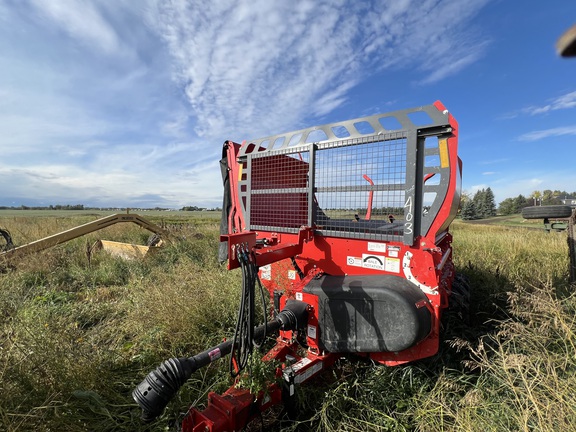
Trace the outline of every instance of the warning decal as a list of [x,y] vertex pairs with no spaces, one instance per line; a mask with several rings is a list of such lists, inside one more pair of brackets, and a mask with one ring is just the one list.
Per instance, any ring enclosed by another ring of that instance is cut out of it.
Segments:
[[379,270],[385,270],[385,266],[386,258],[385,256],[372,255],[368,254],[363,254],[362,259],[362,267],[367,268]]
[[260,267],[260,278],[263,280],[271,280],[271,265],[267,265]]
[[385,253],[386,251],[386,244],[381,243],[369,242],[367,247],[369,252],[380,252]]
[[392,258],[381,255],[369,254],[363,254],[362,257],[347,256],[347,265],[349,266],[366,268],[395,273],[400,273],[401,266],[401,262],[399,258]]
[[391,257],[398,257],[399,255],[400,250],[401,250],[399,246],[392,246],[388,245],[388,255]]
[[385,267],[386,271],[394,273],[400,273],[400,259],[398,258],[387,258],[385,263]]
[[347,259],[347,264],[348,266],[363,267],[362,262],[362,258],[360,257],[356,257],[348,256]]

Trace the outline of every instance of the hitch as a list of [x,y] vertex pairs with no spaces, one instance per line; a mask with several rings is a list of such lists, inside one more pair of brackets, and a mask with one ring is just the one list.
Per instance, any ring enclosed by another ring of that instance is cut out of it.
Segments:
[[[184,358],[172,358],[163,362],[158,368],[148,374],[131,394],[142,410],[142,420],[148,423],[161,415],[169,402],[194,372],[218,359],[231,353],[234,347],[233,341],[225,341],[192,357]],[[306,326],[308,314],[308,304],[295,300],[287,301],[286,307],[271,322],[254,328],[254,337],[261,339],[279,330],[286,331],[300,330]]]

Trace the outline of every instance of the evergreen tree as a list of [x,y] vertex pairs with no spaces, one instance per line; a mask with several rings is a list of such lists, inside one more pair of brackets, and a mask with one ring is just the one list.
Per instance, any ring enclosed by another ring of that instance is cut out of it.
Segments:
[[473,199],[476,211],[476,218],[485,218],[488,211],[486,207],[486,193],[485,189],[481,189],[476,192]]
[[525,197],[521,194],[519,196],[514,199],[515,207],[515,212],[513,213],[521,213],[521,212],[523,208],[531,205],[531,201],[530,199]]
[[476,206],[474,202],[474,200],[467,200],[463,205],[462,207],[461,216],[463,220],[471,220],[478,219],[478,216]]
[[483,208],[485,191],[486,190],[482,189],[476,192],[473,197],[472,202],[474,203],[475,211],[476,218],[482,218],[483,216]]
[[484,212],[483,217],[491,217],[496,216],[496,207],[494,194],[490,187],[489,187],[485,190],[484,195]]
[[475,205],[478,218],[484,218],[491,217],[496,215],[496,207],[494,195],[490,187],[485,189],[478,190],[474,196],[473,201]]

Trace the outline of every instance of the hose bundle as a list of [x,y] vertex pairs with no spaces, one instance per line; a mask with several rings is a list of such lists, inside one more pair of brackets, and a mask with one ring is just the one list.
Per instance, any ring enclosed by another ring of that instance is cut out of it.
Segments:
[[[267,304],[263,288],[258,277],[258,268],[255,262],[254,255],[250,252],[247,244],[239,244],[237,247],[237,256],[241,267],[242,275],[242,289],[240,305],[232,347],[233,347],[230,359],[230,372],[233,377],[237,377],[246,366],[248,362],[254,346],[258,347],[262,345],[265,339],[267,322]],[[254,337],[255,311],[256,282],[260,288],[264,321],[264,331],[262,339],[257,342]]]

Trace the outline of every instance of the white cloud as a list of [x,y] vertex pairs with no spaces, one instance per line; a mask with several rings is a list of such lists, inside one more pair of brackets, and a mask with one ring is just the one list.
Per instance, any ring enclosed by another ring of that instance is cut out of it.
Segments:
[[554,99],[548,104],[542,106],[536,107],[530,107],[525,109],[524,112],[534,115],[546,113],[552,111],[572,108],[576,107],[576,91],[574,91],[561,96]]
[[568,135],[576,135],[576,126],[568,126],[562,127],[553,128],[542,130],[529,132],[522,135],[518,138],[521,141],[536,141],[551,137],[554,137]]
[[[491,180],[489,185],[495,195],[495,200],[497,204],[508,198],[513,198],[521,195],[528,197],[532,192],[537,190],[541,191],[546,189],[553,190],[564,190],[571,192],[576,181],[576,173],[570,169],[559,169],[550,171],[543,168],[540,170],[534,170],[530,173],[525,173],[526,170],[512,171],[506,173],[502,173],[498,178]],[[473,191],[472,195],[478,190],[488,187],[486,184],[478,184],[468,188]]]
[[81,40],[91,47],[95,47],[109,54],[118,51],[120,47],[120,41],[118,35],[93,2],[86,0],[52,0],[48,1],[40,0],[30,0],[33,5],[37,8],[44,17],[52,21],[58,25],[72,37]]
[[490,187],[489,185],[485,184],[476,184],[471,186],[470,186],[469,190],[466,191],[468,194],[473,195],[477,192],[483,189]]
[[[66,203],[82,203],[92,205],[111,203],[110,205],[129,206],[147,196],[153,196],[155,200],[154,206],[162,206],[179,208],[192,202],[201,203],[215,207],[221,205],[220,193],[215,194],[214,189],[221,190],[221,181],[218,161],[211,160],[197,165],[191,168],[180,168],[169,171],[154,168],[159,161],[158,157],[147,161],[128,151],[123,158],[116,155],[109,156],[103,155],[89,167],[80,167],[74,164],[37,164],[22,168],[16,168],[0,165],[0,188],[3,192],[4,197],[26,197],[49,204]],[[35,190],[34,194],[30,197],[30,190]]]
[[[477,61],[483,54],[488,43],[480,43],[473,46],[465,47],[460,47],[457,51],[461,57],[456,58],[452,58],[447,62],[442,61],[441,64],[435,62],[426,65],[425,70],[431,72],[430,75],[420,82],[423,84],[428,84],[436,82],[456,74],[471,64]],[[449,57],[452,57],[457,53],[451,52]],[[440,53],[437,58],[446,57]]]
[[345,103],[351,89],[364,78],[386,68],[416,67],[428,75],[422,82],[431,83],[456,73],[479,58],[487,45],[470,27],[470,21],[487,2],[480,0],[464,4],[454,0],[400,1],[387,6],[361,2],[331,1],[299,2],[271,2],[267,0],[205,2],[176,0],[159,6],[160,16],[157,28],[167,42],[176,64],[176,79],[183,86],[197,120],[196,133],[207,138],[233,135],[237,140],[282,132],[301,125],[302,119],[323,116]]
[[477,164],[480,165],[487,165],[500,164],[504,163],[509,162],[510,159],[506,158],[502,158],[498,159],[494,159],[482,161],[478,161]]

